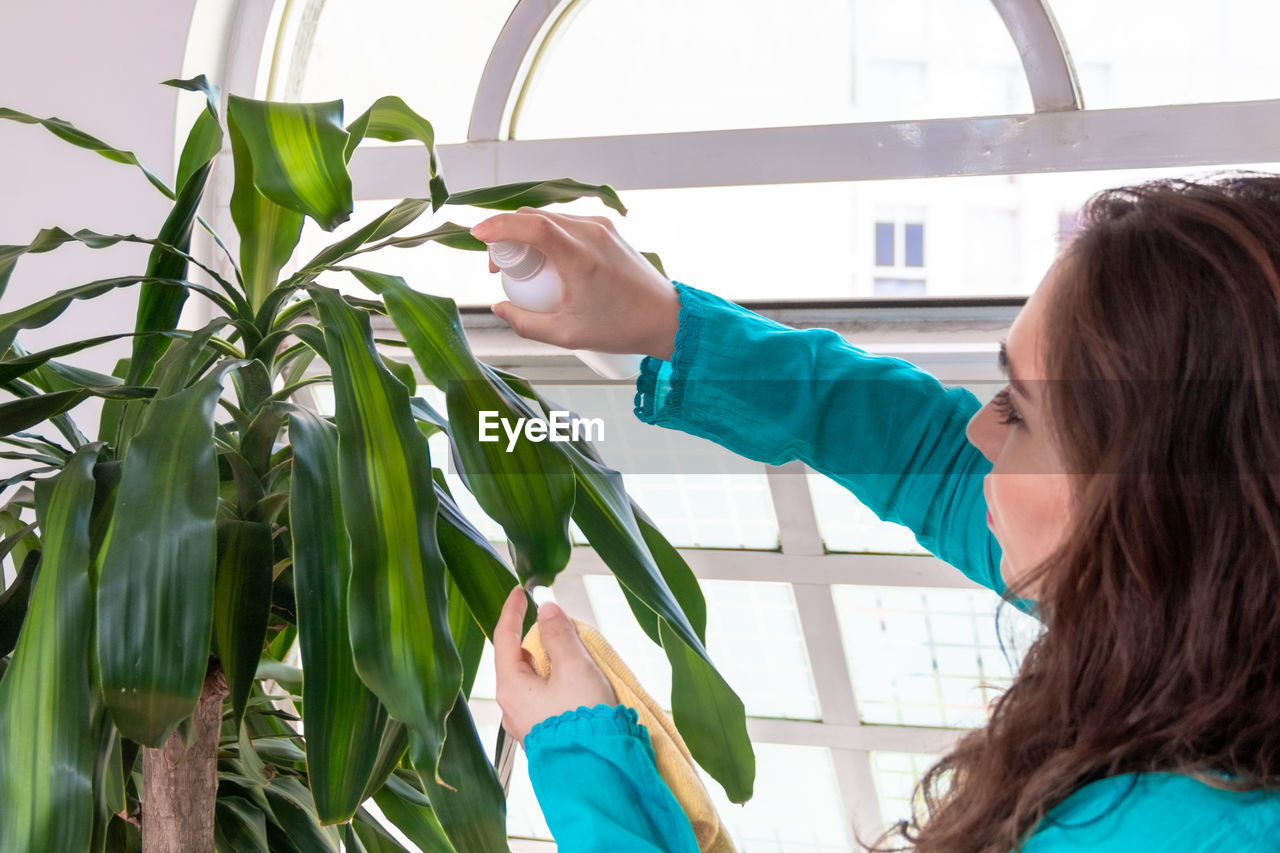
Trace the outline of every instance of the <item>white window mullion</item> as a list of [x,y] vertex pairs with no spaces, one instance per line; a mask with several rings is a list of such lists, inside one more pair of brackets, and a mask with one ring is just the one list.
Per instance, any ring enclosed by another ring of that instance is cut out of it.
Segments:
[[[1280,148],[1280,99],[999,116],[535,140],[481,141],[440,145],[437,150],[451,189],[460,190],[494,184],[568,176],[591,183],[607,183],[619,190],[918,178],[1269,162]],[[414,146],[369,146],[355,151],[350,167],[361,198],[396,198],[427,195],[426,153]]]
[[831,754],[846,816],[856,837],[867,842],[873,841],[884,828],[885,820],[879,805],[879,798],[871,763],[870,750],[832,749]]

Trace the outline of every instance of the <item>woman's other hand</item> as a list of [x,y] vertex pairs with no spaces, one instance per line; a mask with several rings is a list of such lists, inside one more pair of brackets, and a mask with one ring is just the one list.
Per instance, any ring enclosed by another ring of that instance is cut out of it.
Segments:
[[615,692],[580,640],[573,624],[560,607],[549,602],[539,607],[538,624],[541,641],[551,661],[551,670],[548,677],[539,676],[531,665],[529,653],[521,648],[523,619],[527,606],[526,596],[522,587],[516,586],[508,596],[494,631],[496,682],[496,698],[503,712],[503,726],[510,735],[522,743],[524,738],[537,723],[581,706],[592,707],[597,704],[617,705]]
[[[563,282],[562,300],[554,311],[540,313],[522,309],[505,300],[494,305],[494,309],[520,336],[572,349],[651,355],[666,360],[671,357],[678,323],[679,299],[673,284],[618,235],[612,221],[605,217],[582,217],[522,206],[517,212],[494,215],[471,228],[472,235],[487,243],[510,240],[534,245],[554,264]],[[491,273],[498,269],[490,262]]]

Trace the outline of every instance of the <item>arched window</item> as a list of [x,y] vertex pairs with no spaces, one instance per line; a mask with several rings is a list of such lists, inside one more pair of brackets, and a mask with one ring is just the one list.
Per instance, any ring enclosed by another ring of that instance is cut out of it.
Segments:
[[[1247,164],[1274,170],[1280,139],[1280,55],[1269,45],[1280,11],[1272,0],[1134,0],[1121,4],[1096,0],[910,0],[445,0],[279,0],[272,6],[245,3],[230,26],[224,84],[236,92],[299,100],[344,99],[351,116],[381,94],[398,94],[434,123],[450,189],[557,176],[612,184],[631,210],[618,227],[635,247],[660,253],[672,277],[725,296],[790,325],[832,327],[866,350],[902,357],[986,400],[1000,387],[996,343],[1050,263],[1084,199],[1098,189],[1160,175]],[[744,809],[717,802],[735,838],[751,849],[852,850],[851,826],[866,838],[908,812],[915,779],[968,727],[983,724],[989,684],[1007,684],[1038,625],[1006,607],[1000,621],[1016,635],[1012,660],[1002,656],[993,618],[997,599],[921,549],[907,529],[880,521],[843,489],[796,462],[780,468],[744,462],[699,439],[663,430],[662,446],[642,448],[628,385],[575,385],[589,374],[564,353],[519,339],[486,310],[502,293],[481,260],[431,246],[382,260],[414,285],[456,299],[479,357],[529,377],[549,396],[618,427],[624,436],[601,450],[702,580],[710,607],[709,650],[744,699],[759,763],[756,798]],[[599,625],[657,698],[665,700],[666,659],[624,618],[617,583],[589,548],[579,548],[554,590],[562,605]],[[426,193],[418,151],[386,144],[358,150],[352,165],[358,202],[352,228],[396,198]],[[521,765],[510,795],[513,850],[552,849]],[[487,659],[473,697],[474,715],[491,742],[499,725]],[[697,464],[650,481],[630,473],[643,452]],[[334,237],[309,229],[299,254]],[[584,200],[564,209],[602,214],[600,206]]]

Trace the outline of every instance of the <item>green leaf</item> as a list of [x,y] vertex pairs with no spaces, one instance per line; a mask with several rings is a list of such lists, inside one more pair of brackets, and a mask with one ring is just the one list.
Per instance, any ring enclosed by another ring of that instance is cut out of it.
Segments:
[[487,411],[514,424],[517,414],[472,356],[453,300],[413,291],[401,278],[352,269],[359,281],[385,298],[388,311],[428,379],[445,390],[452,438],[461,461],[463,480],[484,510],[504,527],[515,554],[516,570],[521,579],[547,584],[567,563],[571,546],[567,527],[573,504],[574,476],[566,456],[553,443],[518,440],[510,451],[506,440],[480,441],[480,415]]
[[132,234],[104,234],[86,229],[81,229],[73,233],[55,227],[40,230],[33,241],[26,245],[0,245],[0,294],[18,259],[24,255],[50,252],[66,244],[75,242],[92,249],[100,249],[112,247],[122,243],[148,245],[182,257],[186,261],[197,266],[221,286],[231,300],[238,303],[240,298],[236,289],[212,267],[201,262],[185,251],[155,238],[145,238]]
[[[437,479],[437,493],[439,508],[437,535],[453,581],[484,636],[491,639],[503,605],[512,587],[520,581],[481,532],[463,514],[442,483],[443,477],[441,473]],[[526,620],[529,628],[536,617],[536,609],[530,606]],[[464,690],[469,695],[471,681],[466,680]]]
[[351,566],[350,544],[345,528],[339,476],[337,429],[300,407],[290,414],[289,436],[294,452],[290,514],[299,636],[308,674],[303,683],[303,716],[307,738],[308,772],[316,809],[322,824],[348,821],[361,803],[377,764],[380,746],[388,715],[376,696],[366,688],[355,669],[348,626],[347,605]]
[[441,772],[457,782],[447,787],[424,780],[433,811],[454,847],[461,853],[472,851],[476,853],[506,849],[506,818],[505,795],[495,770],[485,754],[463,693],[459,691],[453,708],[447,720],[447,735],[440,763]]
[[220,524],[217,530],[218,552],[214,605],[214,635],[218,654],[226,674],[232,705],[232,725],[239,728],[263,649],[269,615],[274,557],[271,524],[263,522],[230,520]]
[[[210,344],[218,330],[230,322],[228,318],[216,317],[196,332],[185,332],[187,339],[182,346],[169,348],[161,358],[149,379],[156,387],[156,397],[162,398],[175,394],[197,378],[197,362],[208,361]],[[151,408],[149,404],[131,403],[112,413],[119,418],[119,423],[114,431],[116,452],[120,457],[124,457],[134,437],[142,426]]]
[[[217,111],[218,91],[202,75],[190,80],[169,80],[168,85],[205,93],[206,109],[199,114],[190,131],[180,156],[177,171],[177,193],[174,205],[161,228],[158,239],[163,244],[154,248],[148,261],[147,274],[155,277],[181,279],[187,278],[191,235],[194,223],[214,161],[222,146],[222,131]],[[152,284],[144,284],[140,292],[135,328],[139,332],[168,331],[176,328],[187,292]],[[127,382],[134,385],[144,381],[170,344],[164,337],[135,337]],[[236,291],[216,276],[239,306],[241,302]]]
[[0,596],[0,658],[7,656],[14,648],[27,613],[29,604],[31,591],[40,561],[41,552],[37,550],[27,552],[20,566],[14,581]]
[[204,94],[206,98],[206,109],[201,113],[189,134],[179,161],[176,186],[182,188],[203,164],[209,162],[221,149],[221,129],[218,123],[218,110],[221,90],[209,82],[204,74],[185,80],[172,79],[163,82],[167,85]]
[[106,388],[94,388],[61,391],[35,397],[24,398],[0,404],[0,435],[7,435],[41,423],[65,412],[92,396],[122,399],[140,399],[151,397],[154,389],[122,386],[113,386]]
[[79,450],[56,479],[40,483],[36,507],[48,546],[13,657],[0,686],[0,803],[4,804],[5,821],[0,822],[0,849],[10,851],[85,850],[92,838],[94,757],[90,729],[89,645],[92,620],[89,573],[89,523],[95,487],[92,473],[101,445],[93,444]]
[[[10,357],[0,361],[0,383],[5,383],[12,379],[26,377],[34,384],[48,391],[121,386],[123,381],[120,377],[109,376],[53,360],[64,355],[72,354],[123,338],[133,337],[135,333],[125,333],[80,340],[47,349],[36,353],[26,354],[15,341],[10,350]],[[185,337],[184,333],[151,333],[152,334]]]
[[380,743],[374,770],[362,799],[367,799],[383,787],[404,758],[408,750],[408,731],[404,724],[394,719],[389,719]]
[[266,825],[266,815],[259,807],[243,797],[235,796],[219,796],[216,802],[215,841],[217,853],[269,853]]
[[406,388],[411,395],[415,393],[417,385],[416,377],[411,365],[400,361],[383,356],[382,358],[384,365]]
[[368,110],[352,122],[348,129],[350,136],[344,156],[348,162],[356,146],[366,137],[393,142],[416,140],[422,143],[428,151],[429,192],[433,210],[438,210],[447,200],[449,195],[440,172],[435,149],[433,127],[427,120],[409,108],[402,99],[396,96],[384,96],[373,103]]
[[[457,586],[453,577],[454,569],[450,566],[451,574],[447,581],[448,589],[448,604],[450,631],[463,666],[462,692],[464,696],[469,695],[478,671],[479,663],[483,655],[486,636],[478,624],[465,598]],[[438,516],[437,525],[438,531],[445,524]],[[442,544],[442,550],[447,564],[449,557]],[[512,586],[516,579],[512,578]]]
[[[12,555],[13,564],[20,566],[24,563],[29,552],[41,548],[39,536],[31,531],[31,525],[20,520],[20,510],[16,496],[0,510],[0,530],[6,538],[2,549]],[[57,467],[63,467],[64,462]]]
[[386,818],[422,850],[437,853],[453,853],[454,849],[433,811],[426,796],[403,780],[393,775],[387,780],[387,784],[374,795],[374,800]]
[[217,471],[212,444],[213,416],[224,373],[237,363],[227,362],[190,387],[152,402],[141,430],[133,437],[124,460],[122,479],[103,555],[97,601],[99,670],[105,701],[121,734],[146,746],[160,747],[171,730],[192,712],[199,698],[207,667],[212,627],[216,550]]
[[288,262],[299,240],[304,220],[304,214],[272,201],[256,188],[254,180],[255,154],[236,124],[236,110],[228,109],[228,124],[235,171],[230,210],[233,221],[240,236],[240,265],[250,306],[256,310],[276,285],[281,268]]
[[744,704],[707,657],[691,646],[673,631],[668,621],[658,618],[661,644],[672,666],[672,718],[694,757],[707,772],[721,784],[731,802],[744,803],[752,797],[756,768],[754,752],[746,729]]
[[[215,157],[221,148],[222,132],[216,113],[210,109],[200,113],[189,135],[180,159],[177,198],[158,235],[158,242],[176,247],[177,251],[170,251],[162,246],[156,246],[150,256],[146,272],[149,277],[172,279],[186,279],[188,271],[188,256],[193,225]],[[152,283],[142,285],[134,329],[139,332],[168,331],[175,329],[188,294],[183,290]],[[170,343],[165,337],[135,337],[127,384],[138,384],[145,380]]]
[[320,826],[311,792],[299,780],[286,776],[277,776],[270,785],[263,789],[271,808],[275,821],[284,831],[291,842],[304,853],[337,853],[340,842],[340,834],[335,828]]
[[350,853],[409,853],[406,849],[387,832],[367,811],[362,808],[351,823],[347,825],[344,841]]
[[428,242],[436,242],[452,248],[474,251],[487,251],[487,244],[472,236],[468,227],[451,222],[446,222],[424,234],[401,237],[392,237],[366,248],[361,252],[373,252],[387,247],[406,248],[415,248]]
[[65,141],[82,148],[92,151],[108,159],[119,163],[133,165],[140,169],[150,182],[170,199],[174,198],[174,193],[165,182],[139,161],[135,153],[117,148],[77,128],[69,122],[56,117],[40,118],[8,108],[0,107],[0,118],[30,125],[38,124]]
[[627,210],[613,188],[608,185],[590,185],[571,179],[563,179],[524,182],[481,188],[450,194],[446,203],[504,210],[514,210],[524,206],[541,207],[556,203],[565,203],[585,197],[597,197],[608,207],[626,216]]
[[[267,102],[231,95],[228,106],[228,121],[233,133],[241,138],[251,161],[253,186],[270,201],[285,208],[312,217],[325,231],[330,231],[350,218],[353,207],[351,182],[346,166],[345,148],[350,134],[342,127],[342,102],[304,103]],[[237,154],[236,167],[238,172],[242,162]]]
[[445,592],[445,567],[435,535],[436,502],[426,438],[419,432],[410,411],[408,390],[386,370],[375,348],[368,315],[347,305],[336,291],[312,285],[310,290],[320,312],[334,385],[342,504],[352,553],[361,555],[353,564],[348,599],[349,630],[357,671],[392,716],[408,725],[413,764],[426,781],[438,782],[437,768],[444,736],[444,721],[461,684],[461,664],[449,632]]
[[228,315],[235,314],[234,306],[216,292],[202,285],[178,279],[157,279],[144,276],[125,276],[99,280],[58,292],[51,296],[14,311],[0,315],[0,354],[7,353],[18,331],[43,327],[61,315],[73,301],[95,298],[117,288],[143,283],[158,283],[171,287],[192,289],[206,296]]
[[312,280],[316,274],[341,261],[358,253],[361,247],[372,241],[381,240],[394,234],[421,216],[430,203],[425,199],[407,198],[399,202],[347,237],[328,246],[301,267],[299,271],[288,280],[292,284],[301,284]]

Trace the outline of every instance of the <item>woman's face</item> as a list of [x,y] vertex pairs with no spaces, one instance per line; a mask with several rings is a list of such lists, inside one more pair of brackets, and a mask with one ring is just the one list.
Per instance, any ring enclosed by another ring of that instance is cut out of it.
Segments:
[[[1004,342],[1007,362],[1002,363],[1011,382],[972,417],[965,430],[969,441],[993,463],[993,469],[984,480],[983,488],[989,512],[988,523],[1003,551],[1000,568],[1006,586],[1013,586],[1054,550],[1067,530],[1069,503],[1068,477],[1043,414],[1045,383],[1043,370],[1044,310],[1062,264],[1054,264],[1015,319]],[[1024,597],[1039,599],[1035,587],[1020,591]]]

